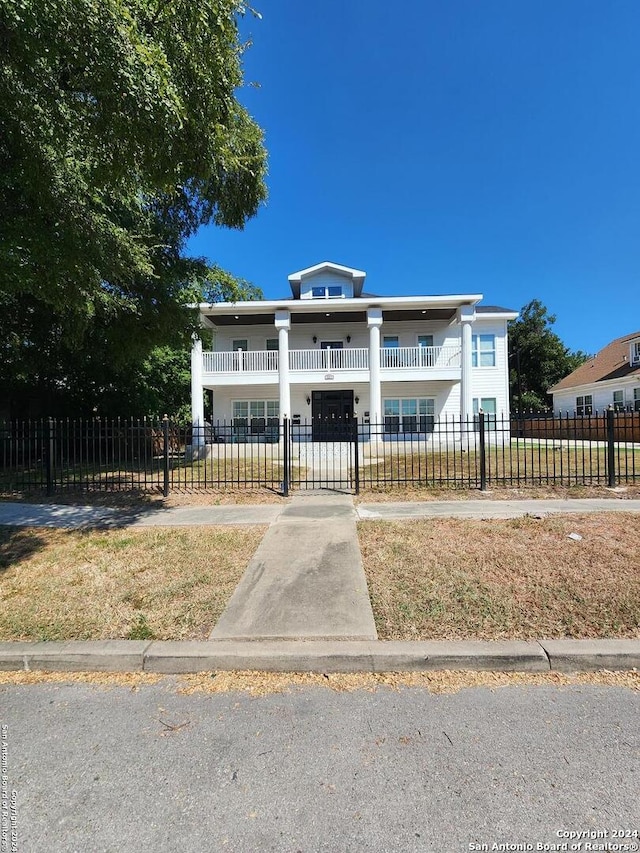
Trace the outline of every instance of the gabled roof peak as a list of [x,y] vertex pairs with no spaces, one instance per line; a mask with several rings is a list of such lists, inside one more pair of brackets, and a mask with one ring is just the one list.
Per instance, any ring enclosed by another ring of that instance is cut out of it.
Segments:
[[300,298],[301,286],[303,279],[310,278],[324,273],[328,273],[343,277],[351,280],[354,297],[360,297],[363,285],[366,275],[364,271],[355,269],[328,261],[325,261],[291,274],[287,276],[295,299]]
[[328,261],[325,261],[291,274],[287,278],[292,283],[299,282],[304,278],[317,273],[330,271],[342,275],[350,277],[355,281],[363,282],[366,276],[366,272]]

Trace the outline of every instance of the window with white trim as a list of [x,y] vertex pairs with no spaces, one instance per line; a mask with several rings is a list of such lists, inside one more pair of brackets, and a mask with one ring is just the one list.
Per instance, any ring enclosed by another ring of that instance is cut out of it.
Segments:
[[417,335],[417,344],[419,348],[433,347],[434,343],[433,342],[433,335]]
[[273,435],[277,437],[279,426],[279,400],[250,400],[248,401],[233,401],[232,407],[233,417],[233,431],[235,436],[239,437]]
[[613,391],[613,407],[616,412],[620,412],[624,411],[624,390]]
[[496,355],[495,334],[474,334],[472,337],[472,367],[495,367],[496,363]]
[[272,338],[270,339],[266,339],[266,351],[279,351],[279,338]]
[[248,339],[233,339],[232,344],[232,350],[235,351],[242,350],[246,352],[248,349]]
[[343,288],[339,285],[324,285],[320,286],[313,286],[311,289],[311,295],[313,299],[320,299],[342,297],[343,295]]
[[631,364],[640,364],[640,341],[636,341],[631,343]]
[[576,397],[576,415],[591,415],[593,412],[593,399],[592,395],[584,395]]
[[640,412],[640,387],[634,389],[634,411]]
[[401,434],[428,433],[433,432],[435,424],[435,398],[394,398],[384,400],[383,410],[384,414],[384,432],[391,434]]
[[478,429],[480,409],[485,415],[485,427],[488,429],[497,430],[497,402],[496,398],[473,398],[473,406],[474,424]]

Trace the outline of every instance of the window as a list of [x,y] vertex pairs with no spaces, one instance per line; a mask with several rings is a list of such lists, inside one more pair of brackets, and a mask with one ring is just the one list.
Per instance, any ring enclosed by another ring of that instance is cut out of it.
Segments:
[[248,339],[234,339],[232,342],[232,351],[242,350],[246,352],[248,349]]
[[266,351],[279,351],[279,342],[278,338],[273,338],[271,339],[266,339]]
[[591,415],[593,411],[592,395],[586,395],[582,396],[578,396],[576,399],[576,411],[577,415]]
[[418,335],[417,338],[418,347],[433,347],[433,335]]
[[473,403],[474,425],[478,429],[480,408],[485,415],[485,425],[486,429],[497,430],[497,402],[496,398],[473,398]]
[[624,390],[613,391],[613,407],[616,412],[620,412],[624,411]]
[[233,401],[233,434],[236,441],[246,441],[251,436],[263,437],[267,440],[278,440],[279,426],[279,401],[275,400],[255,400],[251,401]]
[[395,349],[399,348],[399,337],[396,335],[384,335],[383,338],[383,348],[391,349]]
[[472,367],[495,367],[496,363],[495,335],[491,334],[482,334],[478,335],[472,335]]
[[640,341],[636,341],[631,344],[631,363],[636,364],[640,363]]
[[384,401],[384,432],[390,434],[409,434],[433,432],[435,424],[435,400],[431,398],[407,398],[403,399],[388,399]]
[[634,389],[634,411],[640,412],[640,387]]
[[334,298],[343,296],[343,290],[341,285],[328,285],[326,286],[316,286],[312,287],[311,292],[312,298],[316,299],[325,298]]

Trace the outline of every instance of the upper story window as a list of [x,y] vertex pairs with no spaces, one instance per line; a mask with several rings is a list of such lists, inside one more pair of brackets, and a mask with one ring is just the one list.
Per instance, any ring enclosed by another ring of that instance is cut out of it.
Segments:
[[433,335],[417,335],[417,343],[418,347],[422,348],[433,347]]
[[279,351],[279,342],[278,338],[272,338],[270,339],[266,339],[266,351]]
[[640,341],[634,341],[631,345],[631,364],[640,364]]
[[311,290],[311,295],[313,299],[343,297],[343,288],[339,285],[323,285],[321,286],[314,286]]
[[248,349],[248,339],[233,339],[232,344],[232,351],[242,350],[246,352]]
[[474,334],[472,337],[472,367],[495,367],[496,363],[496,356],[495,335],[491,334]]
[[396,335],[384,335],[383,338],[383,348],[394,349],[399,348],[399,337]]
[[634,388],[634,410],[640,412],[640,387],[636,388]]

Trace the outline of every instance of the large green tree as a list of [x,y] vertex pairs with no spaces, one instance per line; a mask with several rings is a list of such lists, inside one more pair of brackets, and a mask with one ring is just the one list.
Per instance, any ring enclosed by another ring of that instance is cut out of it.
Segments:
[[538,299],[533,299],[521,309],[520,316],[509,324],[510,397],[512,411],[539,411],[547,409],[550,403],[549,388],[571,372],[589,357],[582,351],[571,352],[563,343],[552,327],[556,319]]
[[[66,321],[64,310],[58,310],[39,300],[32,300],[26,305],[17,297],[11,296],[4,301],[0,319],[0,387],[3,391],[0,409],[0,417],[10,414],[16,417],[43,416],[133,416],[169,414],[173,418],[188,420],[190,416],[190,328],[179,325],[166,329],[162,345],[150,346],[148,341],[139,347],[136,359],[131,357],[132,347],[128,337],[137,338],[136,316],[124,315],[115,324],[110,312],[99,306],[87,323],[80,338],[65,333]],[[261,290],[217,267],[209,267],[204,277],[194,279],[194,288],[205,302],[249,300],[262,298]]]
[[185,306],[198,300],[207,268],[203,262],[183,257],[186,240],[204,223],[239,228],[254,214],[265,197],[266,156],[261,131],[236,96],[243,81],[238,16],[246,10],[238,0],[0,0],[0,300],[39,318],[17,318],[12,334],[21,334],[20,323],[33,326],[49,321],[55,325],[51,335],[88,344],[99,327],[108,338],[112,357],[137,363],[157,345],[170,345],[177,330],[185,331],[196,322]]

